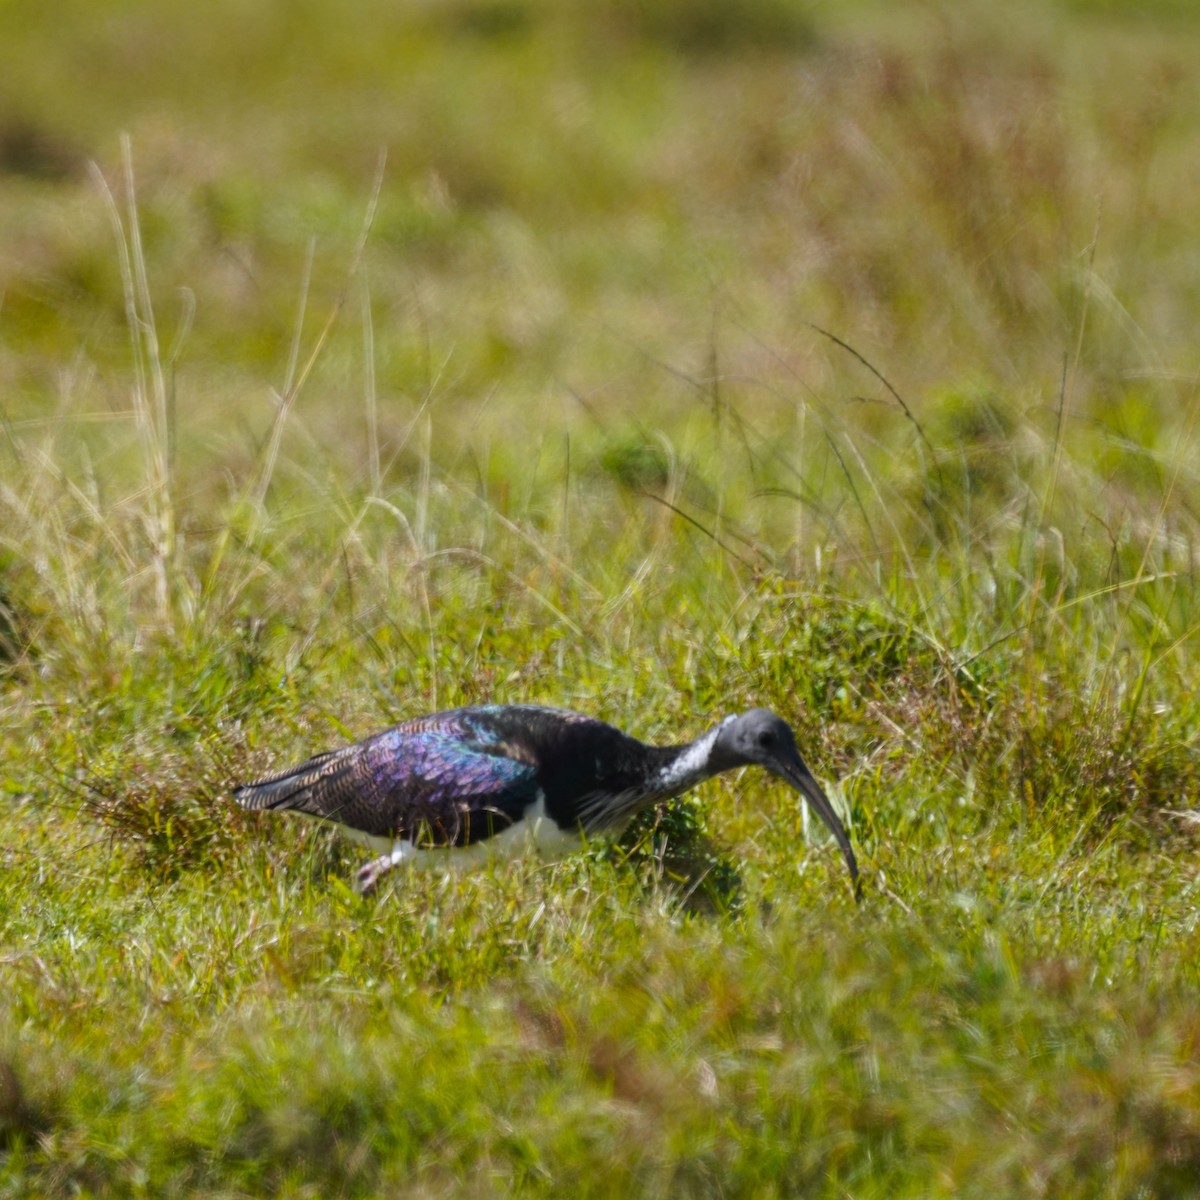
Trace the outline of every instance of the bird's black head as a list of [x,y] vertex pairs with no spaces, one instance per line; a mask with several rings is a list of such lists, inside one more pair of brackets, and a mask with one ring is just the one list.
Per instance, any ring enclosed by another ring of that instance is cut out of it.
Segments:
[[856,899],[860,896],[858,868],[848,834],[825,794],[800,756],[791,727],[772,711],[758,708],[728,719],[720,725],[709,759],[710,769],[722,770],[745,765],[761,765],[784,780],[803,795],[810,806],[830,829],[848,866],[855,889]]
[[777,773],[776,763],[786,761],[801,762],[792,730],[782,718],[767,709],[756,708],[726,720],[720,727],[712,752],[715,766],[718,761],[723,769],[744,765],[761,765]]

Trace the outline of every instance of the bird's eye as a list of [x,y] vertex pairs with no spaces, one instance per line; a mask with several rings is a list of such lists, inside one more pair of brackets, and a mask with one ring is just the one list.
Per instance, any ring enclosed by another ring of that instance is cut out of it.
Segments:
[[762,748],[769,748],[772,744],[774,740],[774,736],[772,730],[761,730],[757,736],[758,745]]

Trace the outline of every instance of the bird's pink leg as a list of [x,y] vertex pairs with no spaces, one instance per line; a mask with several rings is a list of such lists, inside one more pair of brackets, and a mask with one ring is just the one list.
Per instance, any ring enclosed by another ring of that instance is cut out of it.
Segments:
[[374,891],[380,879],[397,866],[409,861],[416,851],[412,843],[407,841],[397,841],[390,852],[371,860],[358,870],[355,879],[355,890],[365,896]]

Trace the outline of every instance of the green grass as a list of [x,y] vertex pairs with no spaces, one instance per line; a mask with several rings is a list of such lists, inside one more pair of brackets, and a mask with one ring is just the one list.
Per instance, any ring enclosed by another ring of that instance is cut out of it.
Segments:
[[[0,1197],[587,1195],[943,1197],[1200,1195],[1196,630],[1200,629],[1195,217],[1200,107],[1192,86],[1200,29],[1188,6],[1069,2],[1009,10],[756,1],[736,20],[710,0],[608,0],[587,10],[552,0],[365,6],[354,22],[325,5],[212,5],[201,20],[140,1],[9,7],[0,22],[0,696]],[[229,788],[256,774],[432,708],[486,700],[565,703],[661,741],[691,736],[721,713],[763,703],[792,720],[807,759],[847,814],[866,883],[856,908],[839,858],[785,790],[753,771],[712,781],[626,838],[552,867],[529,861],[458,877],[396,876],[370,901],[348,888],[359,856],[328,829],[236,810]]]

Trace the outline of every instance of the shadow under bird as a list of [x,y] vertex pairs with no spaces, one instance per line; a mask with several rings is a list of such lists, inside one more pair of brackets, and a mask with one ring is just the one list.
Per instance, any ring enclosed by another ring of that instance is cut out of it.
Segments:
[[595,718],[567,710],[529,705],[466,707],[407,720],[356,744],[321,754],[289,770],[240,787],[233,793],[238,804],[249,810],[289,810],[342,824],[348,835],[381,853],[357,872],[357,889],[368,893],[389,870],[417,860],[457,866],[533,847],[549,859],[580,849],[586,836],[619,833],[637,812],[682,793],[717,773],[748,765],[761,765],[795,788],[831,831],[848,866],[857,899],[861,895],[857,864],[847,831],[799,754],[791,728],[777,715],[762,708],[727,717],[689,744],[650,746]]

